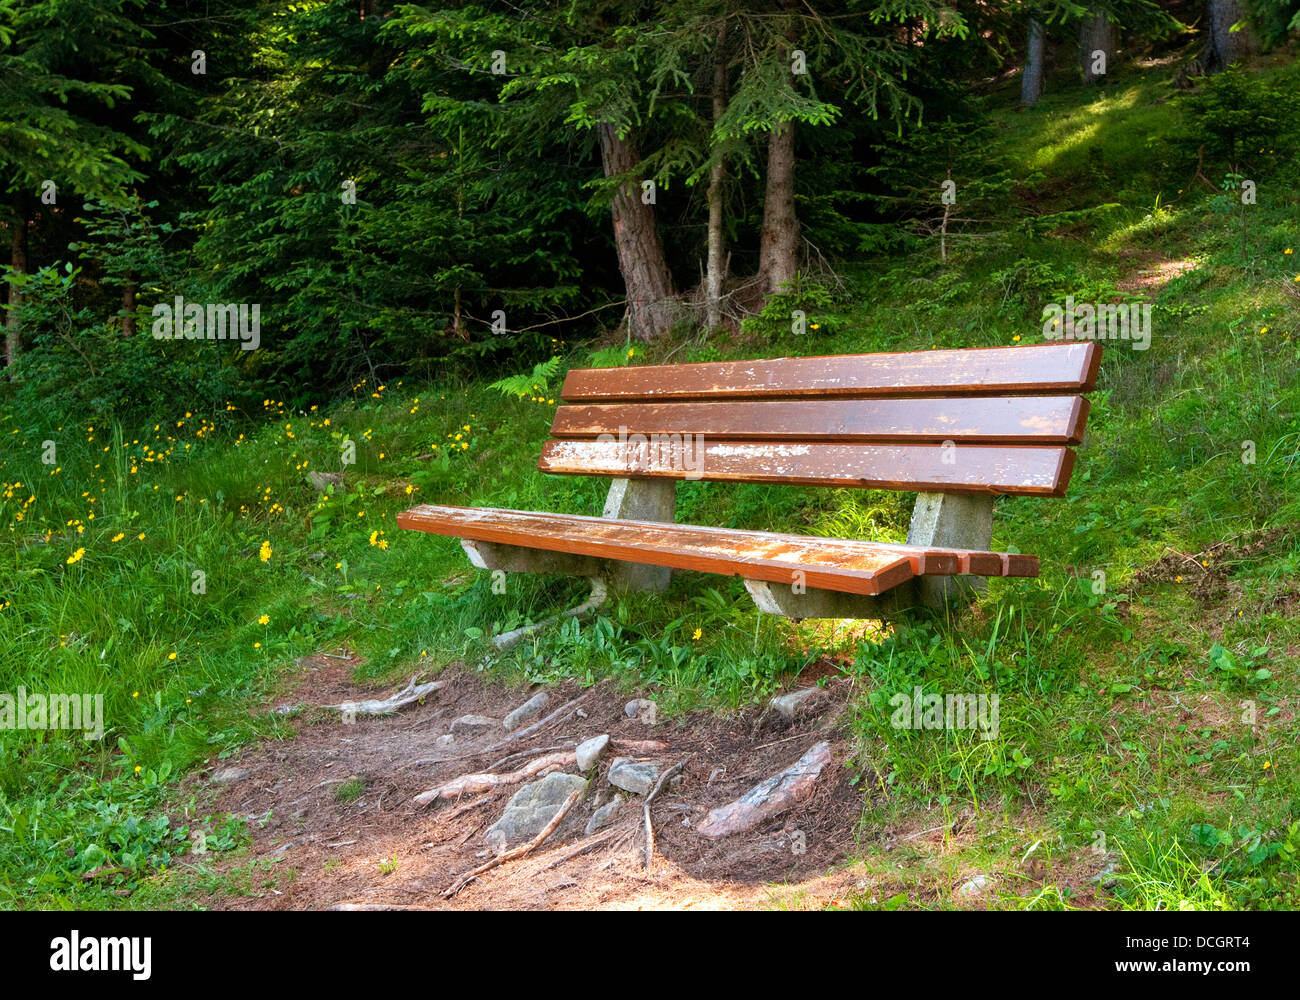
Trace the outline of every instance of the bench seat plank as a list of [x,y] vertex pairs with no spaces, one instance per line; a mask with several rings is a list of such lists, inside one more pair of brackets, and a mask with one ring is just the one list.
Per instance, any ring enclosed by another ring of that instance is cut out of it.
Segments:
[[613,520],[594,517],[485,508],[421,505],[397,515],[399,527],[460,538],[715,573],[788,584],[800,573],[807,587],[871,595],[883,593],[921,573],[987,572],[994,574],[1036,575],[1038,566],[1033,557],[879,544],[861,541],[693,526],[659,522]]
[[1020,397],[934,399],[930,398],[647,403],[560,406],[550,431],[558,438],[587,438],[621,434],[698,435],[706,439],[865,442],[915,441],[977,443],[1080,444],[1089,406],[1082,396]]
[[884,489],[902,491],[967,493],[989,495],[1063,496],[1074,464],[1074,451],[1057,446],[950,445],[794,443],[630,438],[624,441],[552,439],[545,442],[538,468],[544,472],[559,474],[686,479]]
[[652,400],[765,399],[800,397],[984,396],[1089,392],[1094,388],[1102,355],[1097,343],[1073,343],[775,359],[573,370],[568,373],[560,394],[566,402],[623,402]]

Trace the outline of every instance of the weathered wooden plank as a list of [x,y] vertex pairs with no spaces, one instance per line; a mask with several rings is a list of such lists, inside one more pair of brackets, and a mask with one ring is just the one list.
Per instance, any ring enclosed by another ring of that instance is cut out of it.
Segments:
[[[622,521],[551,513],[422,505],[397,516],[399,527],[477,541],[728,574],[786,584],[794,582],[796,572],[804,572],[803,585],[847,592],[874,594],[882,590],[863,588],[863,576],[894,580],[899,559],[907,566],[907,576],[973,573],[984,575],[1037,576],[1037,557],[798,535],[639,521]],[[825,581],[845,579],[848,584]]]
[[551,440],[544,445],[538,468],[556,474],[638,477],[872,488],[911,491],[1063,496],[1074,464],[1074,453],[1069,448],[1053,446],[784,443],[629,437],[625,440]]
[[560,396],[568,402],[615,402],[725,398],[844,397],[984,396],[1089,392],[1095,385],[1101,358],[1100,344],[1090,342],[965,349],[716,362],[712,363],[573,370],[567,376]]
[[702,402],[695,401],[561,406],[557,411],[550,433],[559,438],[593,438],[603,435],[693,435],[722,440],[839,441],[915,441],[979,443],[1080,444],[1088,411],[1088,402],[1081,396],[1020,397],[793,400]]
[[880,594],[912,578],[912,559],[906,554],[861,543],[836,546],[836,540],[743,531],[695,530],[693,526],[482,508],[437,507],[425,505],[398,514],[399,527],[469,539],[567,552],[582,555],[724,574],[787,584],[797,581],[806,586],[865,594]]

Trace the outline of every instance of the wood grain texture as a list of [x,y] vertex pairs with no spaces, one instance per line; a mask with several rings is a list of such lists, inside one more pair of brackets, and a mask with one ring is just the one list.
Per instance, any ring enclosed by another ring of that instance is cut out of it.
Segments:
[[881,442],[915,442],[1080,444],[1088,411],[1088,402],[1081,396],[1019,397],[795,400],[608,404],[563,406],[558,409],[550,433],[558,438],[595,438],[602,435],[692,435],[725,440]]
[[550,440],[544,445],[538,469],[556,474],[688,479],[713,481],[788,484],[1001,495],[1063,496],[1073,467],[1074,453],[1066,447],[1045,446],[788,443],[667,439],[629,440]]
[[1020,346],[717,362],[712,363],[572,370],[567,376],[560,395],[567,402],[628,402],[633,401],[837,397],[850,398],[1078,393],[1091,391],[1095,386],[1102,349],[1097,343],[1063,343]]
[[398,527],[461,538],[723,574],[787,584],[800,580],[809,587],[872,595],[882,593],[917,575],[989,571],[991,575],[1037,575],[1037,560],[1032,557],[872,543],[861,541],[639,521],[623,521],[574,515],[481,508],[421,505],[398,515]]

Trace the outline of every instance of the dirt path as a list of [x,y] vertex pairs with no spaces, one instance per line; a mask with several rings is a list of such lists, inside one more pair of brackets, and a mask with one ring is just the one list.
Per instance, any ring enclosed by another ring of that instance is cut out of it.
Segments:
[[[448,668],[439,691],[393,716],[344,724],[339,712],[305,708],[294,740],[261,744],[222,766],[237,769],[217,800],[218,809],[250,817],[253,857],[275,861],[276,887],[250,897],[217,897],[203,902],[218,909],[429,908],[732,908],[778,905],[820,906],[841,899],[853,888],[853,875],[840,864],[851,850],[864,799],[845,763],[852,751],[837,718],[850,692],[847,683],[830,682],[820,708],[791,722],[757,708],[728,717],[699,713],[653,724],[625,717],[627,698],[605,684],[589,691],[579,707],[533,735],[496,750],[486,749],[506,735],[499,724],[481,735],[440,742],[455,718],[471,714],[501,719],[535,692],[505,691],[466,669]],[[411,800],[419,793],[463,773],[516,768],[531,758],[491,769],[507,753],[574,745],[601,732],[615,742],[598,766],[584,799],[536,852],[484,874],[449,901],[439,895],[460,875],[492,856],[482,837],[519,785],[499,789],[474,806],[477,796],[420,807]],[[709,841],[692,830],[708,809],[729,802],[760,781],[792,764],[818,740],[829,740],[834,758],[807,802],[747,834]],[[656,759],[668,767],[689,756],[679,787],[663,790],[654,803],[656,859],[645,871],[642,799],[629,795],[614,824],[589,838],[582,833],[593,811],[613,792],[605,778],[611,759],[618,754]],[[305,659],[292,689],[267,706],[328,704],[389,693],[358,689],[348,678],[356,662],[335,656]],[[581,692],[567,683],[548,690],[550,712]],[[650,753],[619,750],[619,741],[660,741],[666,748]],[[580,855],[573,852],[604,834],[608,837]],[[216,867],[248,864],[248,855]]]

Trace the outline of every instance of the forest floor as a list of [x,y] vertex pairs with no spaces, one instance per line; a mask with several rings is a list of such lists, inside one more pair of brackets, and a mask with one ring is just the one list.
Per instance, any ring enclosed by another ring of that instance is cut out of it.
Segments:
[[[215,908],[293,909],[350,906],[409,908],[723,908],[788,904],[796,896],[823,905],[846,898],[846,884],[860,889],[851,871],[837,871],[853,848],[862,799],[844,765],[848,743],[836,720],[845,707],[848,685],[832,684],[822,711],[793,723],[757,710],[724,716],[701,712],[651,724],[624,714],[626,699],[604,685],[590,690],[579,707],[536,733],[497,749],[487,749],[504,736],[501,726],[439,745],[454,718],[470,714],[500,719],[531,694],[507,691],[468,669],[453,667],[439,675],[445,687],[396,715],[344,723],[338,710],[307,710],[293,740],[263,744],[226,763],[239,777],[218,789],[217,809],[249,817],[253,839],[247,855],[218,863],[218,870],[245,866],[265,872],[244,894],[221,894],[205,903]],[[583,799],[538,849],[477,879],[448,901],[440,895],[457,877],[491,856],[482,835],[520,784],[425,806],[413,803],[414,795],[465,773],[480,773],[507,755],[519,755],[508,771],[544,750],[571,747],[603,732],[613,738]],[[810,800],[748,834],[711,841],[692,832],[689,822],[791,764],[818,740],[830,740],[835,764],[822,775]],[[628,794],[612,826],[582,835],[599,796],[609,799],[606,772],[620,752],[670,765],[687,759],[680,787],[662,792],[653,803],[655,857],[645,869],[642,799]],[[279,697],[329,704],[382,694],[359,690],[349,679],[354,662],[342,655],[303,660],[296,686]],[[552,708],[578,695],[576,686],[562,684],[550,690]],[[359,781],[354,798],[340,802],[339,785]]]
[[[859,849],[888,852],[901,843],[936,858],[953,854],[979,834],[974,813],[915,812],[906,822],[862,828],[863,797],[882,794],[879,775],[850,768],[855,740],[844,718],[855,691],[831,663],[817,664],[800,677],[801,688],[823,679],[825,696],[790,720],[759,706],[737,713],[692,712],[669,720],[644,721],[625,714],[626,699],[603,684],[588,690],[578,705],[528,737],[492,748],[504,736],[500,726],[447,743],[439,740],[458,716],[475,715],[500,719],[532,693],[509,692],[459,663],[438,675],[444,686],[424,700],[390,716],[343,721],[339,711],[315,706],[383,696],[383,691],[361,690],[349,679],[357,662],[347,651],[306,658],[266,710],[292,711],[299,719],[293,739],[263,743],[188,783],[223,812],[247,818],[253,839],[247,850],[219,859],[189,858],[171,874],[188,903],[216,909],[628,909],[873,908],[906,891],[910,880],[872,872],[850,860]],[[443,893],[462,875],[493,855],[482,836],[520,784],[429,805],[415,804],[415,795],[463,774],[511,770],[547,751],[570,747],[601,733],[613,738],[581,801],[538,848],[475,879],[449,899]],[[710,840],[692,830],[702,816],[797,761],[812,745],[825,739],[833,756],[808,799],[746,833]],[[1067,865],[1027,860],[1008,873],[958,872],[952,885],[930,894],[932,903],[951,894],[959,907],[987,906],[987,896],[1012,882],[1018,895],[1046,883],[1071,887],[1075,905],[1088,907],[1107,860],[1082,852]],[[609,765],[619,753],[668,765],[686,760],[679,786],[665,789],[653,801],[654,855],[646,867],[643,798],[628,794],[611,825],[583,835],[594,808],[610,799]],[[580,694],[576,686],[564,683],[551,690],[549,708]],[[509,766],[492,766],[509,755]]]

